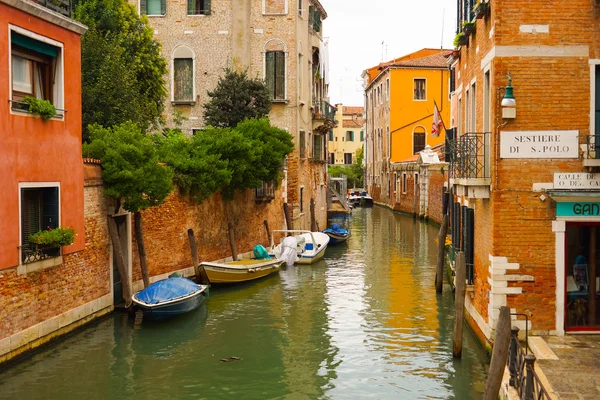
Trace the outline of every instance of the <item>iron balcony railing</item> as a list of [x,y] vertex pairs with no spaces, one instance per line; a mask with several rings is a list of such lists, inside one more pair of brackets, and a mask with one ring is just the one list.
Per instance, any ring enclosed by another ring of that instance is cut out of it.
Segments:
[[327,102],[323,100],[313,101],[313,118],[318,119],[334,121],[335,117],[336,108]]
[[70,0],[32,0],[35,2],[45,7],[61,14],[65,16],[70,18],[71,16],[72,9]]
[[450,173],[452,178],[461,179],[490,179],[490,132],[474,133],[465,133],[457,138],[448,140],[445,147],[445,161],[450,163]]
[[269,202],[275,198],[275,182],[274,181],[270,182],[263,182],[261,187],[255,189],[255,199],[257,203],[262,202]]
[[600,159],[600,134],[596,134],[594,135],[590,135],[586,137],[586,159]]
[[508,364],[510,375],[509,385],[516,389],[519,395],[519,399],[526,400],[534,399],[539,400],[550,400],[550,396],[544,387],[540,379],[535,371],[535,365],[536,357],[531,354],[526,354],[523,350],[518,338],[519,328],[513,327],[511,330],[511,337],[509,351]]

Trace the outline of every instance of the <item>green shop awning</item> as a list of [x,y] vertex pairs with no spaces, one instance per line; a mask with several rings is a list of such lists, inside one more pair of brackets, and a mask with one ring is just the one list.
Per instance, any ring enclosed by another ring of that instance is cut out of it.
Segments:
[[57,57],[59,49],[55,46],[36,40],[13,31],[11,34],[11,43],[36,52],[53,57]]

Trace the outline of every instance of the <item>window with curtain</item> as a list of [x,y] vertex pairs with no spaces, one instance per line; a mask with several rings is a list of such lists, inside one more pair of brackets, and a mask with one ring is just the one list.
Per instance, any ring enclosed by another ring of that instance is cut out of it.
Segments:
[[211,11],[211,0],[188,0],[188,8],[187,15],[209,15]]
[[272,100],[285,100],[285,52],[281,51],[267,51],[265,55],[266,58],[265,63],[265,80]]
[[426,80],[424,79],[414,79],[414,100],[426,100]]
[[173,77],[174,81],[173,94],[174,101],[182,101],[189,102],[194,101],[193,90],[194,81],[193,68],[193,58],[176,58],[174,61],[174,73]]
[[166,15],[166,0],[140,0],[140,14],[143,14],[151,16]]

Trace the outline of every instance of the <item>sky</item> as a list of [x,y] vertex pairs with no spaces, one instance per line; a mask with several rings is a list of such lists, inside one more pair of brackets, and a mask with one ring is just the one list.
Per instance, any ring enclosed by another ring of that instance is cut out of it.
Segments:
[[366,69],[377,65],[384,60],[391,60],[424,48],[440,48],[453,49],[456,21],[456,0],[320,0],[329,17],[323,22],[323,36],[329,43],[329,71],[330,81],[329,96],[332,104],[342,103],[348,106],[364,106],[361,73]]

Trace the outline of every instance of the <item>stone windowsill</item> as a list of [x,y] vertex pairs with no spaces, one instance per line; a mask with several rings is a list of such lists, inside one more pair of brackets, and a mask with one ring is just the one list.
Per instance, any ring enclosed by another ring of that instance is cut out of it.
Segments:
[[17,275],[25,275],[34,272],[42,271],[43,270],[57,266],[63,263],[62,255],[50,258],[30,263],[26,264],[22,264],[17,267]]
[[275,104],[288,104],[289,102],[289,100],[285,99],[272,99],[271,102]]
[[196,102],[192,100],[188,101],[171,101],[171,104],[174,105],[188,105],[192,106],[196,104]]

